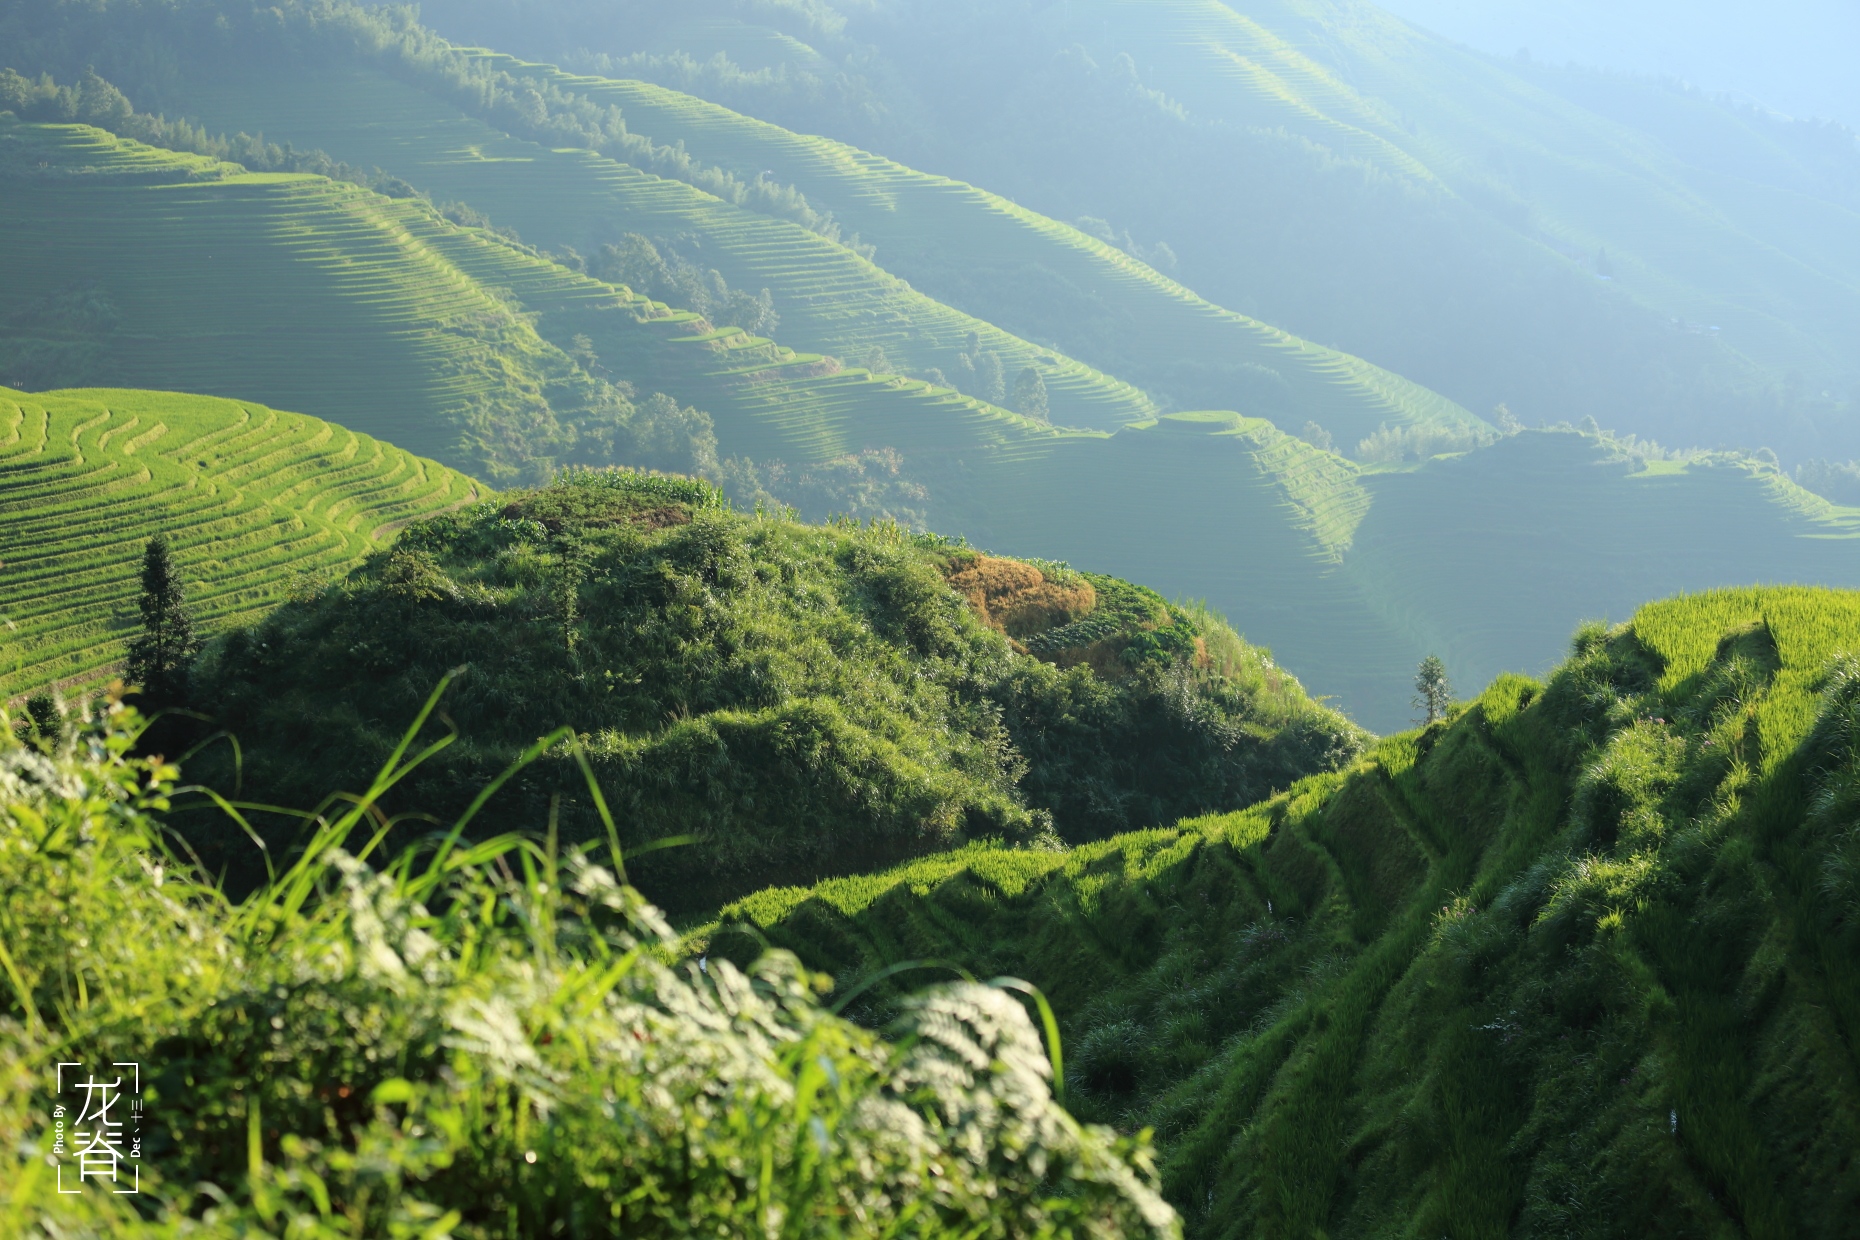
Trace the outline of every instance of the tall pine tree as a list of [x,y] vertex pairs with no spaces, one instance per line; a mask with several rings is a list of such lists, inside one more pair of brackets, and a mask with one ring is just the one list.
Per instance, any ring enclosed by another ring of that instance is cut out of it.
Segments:
[[156,535],[145,547],[140,604],[143,625],[141,634],[129,643],[125,679],[139,690],[145,705],[155,709],[179,704],[185,700],[189,668],[200,647],[165,535]]
[[1419,666],[1415,681],[1416,693],[1412,704],[1425,715],[1418,722],[1430,725],[1444,717],[1451,703],[1451,686],[1444,664],[1437,656],[1430,654]]

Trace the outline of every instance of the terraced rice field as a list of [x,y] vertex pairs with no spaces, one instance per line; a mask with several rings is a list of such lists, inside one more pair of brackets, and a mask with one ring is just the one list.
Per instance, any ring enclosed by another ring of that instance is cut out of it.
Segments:
[[1054,422],[1105,429],[1155,416],[1158,407],[1143,391],[922,294],[896,275],[799,225],[728,204],[702,191],[581,149],[552,150],[509,136],[455,110],[451,105],[374,70],[320,70],[314,75],[268,77],[261,85],[222,75],[203,75],[180,89],[187,111],[215,131],[262,130],[269,138],[322,149],[349,163],[391,170],[440,201],[465,201],[534,245],[589,251],[630,231],[661,238],[683,235],[697,240],[696,253],[737,289],[770,289],[782,318],[778,338],[798,350],[836,356],[855,366],[876,345],[901,368],[948,370],[972,332],[984,350],[999,352],[1010,377],[1026,365],[1041,368],[1048,386]]
[[466,427],[474,409],[490,403],[524,410],[526,372],[547,364],[549,347],[503,303],[436,254],[421,235],[442,231],[423,204],[391,200],[351,186],[304,175],[212,175],[205,161],[153,151],[86,127],[5,125],[0,137],[9,167],[42,163],[41,175],[13,177],[0,197],[0,223],[10,242],[0,256],[0,310],[14,309],[43,291],[90,285],[114,302],[120,317],[107,346],[104,380],[138,387],[238,395],[334,418],[420,452],[464,463]]
[[[878,260],[889,270],[928,287],[955,255],[969,268],[1010,270],[1033,263],[1087,297],[1132,310],[1137,335],[1120,342],[1120,350],[1166,364],[1169,359],[1260,363],[1280,371],[1310,414],[1352,442],[1381,424],[1472,421],[1470,414],[1439,395],[1352,356],[1328,349],[1215,305],[1100,239],[958,180],[917,172],[891,160],[821,137],[801,135],[657,85],[567,74],[497,53],[481,52],[478,58],[507,72],[548,80],[569,91],[621,108],[631,129],[664,144],[681,143],[698,158],[751,179],[766,170],[775,181],[798,187],[817,209],[824,208],[879,249]],[[993,305],[981,313],[1009,331],[1032,331]],[[1427,180],[1426,169],[1397,148],[1373,139]],[[1298,63],[1317,73],[1318,67],[1284,49]],[[904,351],[909,343],[900,339],[886,348]]]
[[106,293],[121,314],[96,378],[123,385],[247,397],[329,418],[458,466],[477,468],[472,436],[515,433],[547,414],[538,389],[574,369],[560,346],[585,333],[608,368],[643,394],[661,389],[714,415],[725,453],[817,460],[870,446],[957,448],[1045,432],[1010,413],[919,382],[874,378],[856,367],[823,375],[819,354],[797,354],[735,331],[707,332],[694,314],[659,305],[530,255],[480,231],[453,226],[417,200],[395,200],[318,177],[245,174],[234,166],[156,151],[84,126],[0,124],[0,159],[49,172],[10,179],[0,201],[0,223],[13,241],[0,255],[0,314],[47,290],[90,285]]
[[56,684],[72,688],[110,677],[136,627],[140,563],[146,540],[160,532],[169,536],[197,621],[206,633],[249,619],[283,599],[300,579],[340,575],[383,544],[404,522],[473,502],[491,493],[461,473],[329,422],[250,403],[158,392],[99,389],[30,394],[0,387],[0,652],[0,701]]

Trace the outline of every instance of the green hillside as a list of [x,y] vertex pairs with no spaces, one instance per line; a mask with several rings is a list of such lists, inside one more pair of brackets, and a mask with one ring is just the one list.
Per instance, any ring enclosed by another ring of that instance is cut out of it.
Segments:
[[483,500],[490,492],[458,473],[371,438],[313,418],[215,398],[135,391],[87,390],[31,394],[0,388],[0,617],[0,701],[56,684],[69,691],[107,679],[136,627],[137,576],[145,542],[159,532],[170,537],[196,617],[209,631],[251,622],[309,582],[341,575],[384,544],[407,522]]
[[1359,466],[1235,414],[1185,414],[1107,437],[1059,438],[967,457],[938,514],[945,527],[1009,554],[1056,556],[1145,583],[1169,596],[1205,596],[1248,636],[1371,729],[1387,733],[1408,725],[1413,668],[1432,651],[1462,685],[1476,685],[1505,671],[1543,672],[1556,660],[1565,633],[1586,618],[1619,618],[1660,594],[1758,581],[1860,588],[1860,517],[1797,488],[1767,463],[1724,454],[1648,462],[1631,443],[1572,432],[1524,431],[1472,452],[1401,465]]
[[[698,459],[645,461],[627,451],[632,405],[599,374],[669,393],[713,417],[720,454],[803,468],[875,449],[896,449],[910,500],[867,505],[1011,554],[1060,556],[1178,596],[1202,596],[1367,726],[1388,731],[1406,722],[1409,669],[1432,650],[1464,684],[1549,664],[1567,628],[1588,615],[1623,615],[1655,594],[1766,579],[1844,586],[1858,582],[1849,516],[1809,500],[1754,463],[1629,469],[1627,450],[1526,433],[1452,463],[1363,470],[1255,422],[1144,419],[1113,435],[1049,431],[944,387],[878,377],[699,319],[562,268],[480,229],[454,226],[417,199],[391,199],[330,181],[203,171],[177,156],[173,175],[223,179],[140,185],[131,173],[26,177],[0,207],[32,243],[5,251],[6,283],[16,355],[103,368],[90,382],[163,384],[300,408],[446,457],[504,485],[490,463],[541,478],[552,463],[626,461],[692,471]],[[420,176],[404,160],[430,157],[431,192],[488,205],[493,219],[532,225],[504,210],[579,211],[580,229],[626,197],[582,200],[575,169],[638,188],[665,208],[649,232],[686,231],[688,205],[769,239],[760,255],[826,253],[859,279],[778,306],[780,340],[809,305],[905,360],[950,359],[966,318],[929,330],[860,302],[867,278],[906,298],[905,286],[823,235],[584,150],[550,149],[501,134],[442,99],[343,55],[327,72],[280,70],[266,91],[236,71],[171,86],[217,100],[207,119],[231,128],[239,106],[276,108],[248,122],[317,116],[338,155]],[[927,211],[935,183],[960,200],[947,234],[994,245],[972,219],[995,202],[1019,236],[1057,235],[977,192],[644,88],[595,84],[706,142],[762,153],[822,187],[821,206],[855,213],[860,193],[889,193],[904,213]],[[96,131],[20,126],[71,166],[95,166]],[[229,287],[203,256],[248,238],[250,276]],[[808,492],[811,516],[858,507],[860,482]],[[1054,415],[1064,422],[1065,359],[1049,353]],[[1096,243],[1067,253],[1141,271]],[[1081,393],[1133,392],[1080,369]],[[733,288],[758,288],[762,269],[729,268]],[[1382,316],[1439,336],[1428,314]],[[111,161],[166,158],[119,142]],[[308,315],[316,330],[292,337],[281,327]],[[187,316],[161,314],[166,298],[184,298]],[[691,252],[729,265],[710,240]],[[264,340],[292,355],[280,363],[255,343]],[[25,290],[62,290],[43,306]],[[1012,338],[977,335],[1013,355]]]
[[1691,596],[1644,607],[1625,626],[1580,630],[1571,657],[1544,682],[1504,676],[1437,726],[1385,739],[1348,773],[1315,777],[1257,807],[1050,855],[972,848],[877,875],[765,892],[730,906],[691,942],[713,956],[755,956],[765,941],[835,973],[844,994],[892,963],[927,962],[861,993],[865,1019],[881,1017],[901,993],[951,967],[1024,976],[1047,990],[1063,1027],[1068,1103],[1083,1116],[1156,1129],[1166,1192],[1195,1236],[1844,1235],[1854,1200],[1860,981],[1854,970],[1854,746],[1860,594],[1759,588]]
[[[761,169],[879,247],[883,265],[935,296],[974,308],[982,317],[1029,338],[1052,340],[1107,369],[1196,402],[1233,402],[1292,431],[1312,418],[1351,444],[1382,424],[1473,422],[1464,410],[1400,377],[1207,302],[1150,266],[1096,237],[962,182],[917,172],[891,160],[822,138],[800,135],[650,83],[575,76],[494,53],[479,53],[484,65],[622,109],[630,127],[748,179]],[[1249,382],[1248,365],[1268,370],[1284,384]]]
[[84,126],[23,124],[0,118],[0,157],[11,171],[0,219],[13,243],[0,253],[0,315],[8,318],[0,376],[36,386],[81,380],[209,392],[299,407],[495,478],[535,480],[557,464],[625,461],[691,470],[694,460],[642,461],[628,449],[636,411],[626,392],[590,374],[583,364],[631,383],[635,394],[664,389],[712,415],[726,452],[822,460],[879,443],[907,452],[960,449],[1048,433],[1011,414],[943,388],[841,368],[576,274],[479,229],[454,226],[421,199],[394,199],[320,176],[246,173],[237,166],[161,151]]
[[1360,481],[1373,498],[1346,560],[1346,573],[1414,647],[1438,652],[1464,686],[1479,685],[1508,670],[1537,674],[1547,669],[1567,632],[1583,620],[1621,621],[1648,600],[1676,593],[1755,582],[1860,588],[1860,510],[1836,507],[1796,486],[1769,463],[1719,454],[1652,462],[1607,437],[1527,431],[1483,449],[1392,472],[1366,472]]
[[[461,56],[420,30],[348,19],[375,54],[323,53],[312,63],[290,53],[260,70],[248,62],[273,36],[242,30],[242,72],[199,45],[199,32],[148,22],[177,71],[155,75],[133,58],[112,69],[144,106],[186,116],[217,132],[259,132],[396,174],[439,201],[465,201],[535,244],[592,253],[632,232],[687,249],[690,262],[719,272],[732,288],[771,290],[786,342],[858,363],[878,348],[896,369],[953,374],[963,351],[998,353],[1010,381],[1027,366],[1042,372],[1056,422],[1106,429],[1156,413],[1149,396],[1120,379],[1156,388],[1179,405],[1239,405],[1294,430],[1313,418],[1351,441],[1383,422],[1469,421],[1465,410],[1384,370],[1220,308],[1091,236],[962,183],[923,174],[840,144],[796,135],[654,87],[573,77],[492,54]],[[718,170],[757,190],[737,205],[704,192],[702,170]],[[880,245],[875,263],[829,238],[843,233]],[[812,231],[789,216],[825,210],[832,225]],[[72,17],[68,31],[43,37],[52,48],[72,42],[83,23]],[[194,75],[180,67],[208,55],[221,71]],[[65,53],[48,50],[28,68],[61,61]],[[652,174],[680,168],[689,184]],[[664,153],[648,160],[640,141]]]
[[216,132],[248,131],[321,149],[349,162],[389,169],[438,201],[464,201],[535,245],[592,252],[631,233],[686,242],[705,268],[718,270],[732,288],[769,289],[782,320],[781,340],[856,365],[877,347],[902,369],[949,369],[974,332],[982,350],[999,353],[1010,377],[1030,365],[1043,371],[1055,419],[1062,424],[1107,427],[1153,415],[1156,407],[1146,393],[1058,353],[1055,347],[1022,341],[979,317],[940,304],[852,250],[790,221],[738,207],[688,185],[582,149],[551,147],[521,140],[366,62],[245,76],[236,74],[190,80],[180,93],[164,92],[164,106],[197,119]]
[[[444,705],[459,742],[382,799],[389,811],[457,815],[540,735],[571,725],[616,815],[616,828],[589,799],[577,755],[557,749],[488,806],[501,821],[556,821],[564,841],[617,839],[629,851],[665,838],[691,837],[693,846],[650,857],[634,869],[642,888],[666,908],[699,909],[773,881],[860,869],[982,838],[1050,848],[1206,810],[1244,805],[1308,773],[1349,761],[1363,737],[1203,606],[1178,607],[1138,585],[1048,562],[1005,560],[885,522],[806,526],[785,515],[735,514],[707,482],[587,470],[412,527],[352,577],[306,593],[210,650],[193,675],[194,706],[240,737],[243,757],[202,756],[191,774],[267,805],[311,805],[332,786],[364,787],[436,684],[463,668]],[[190,835],[210,865],[247,884],[259,857],[214,815]],[[296,823],[261,823],[289,838]]]
[[[1751,178],[1676,158],[1654,132],[1584,109],[1544,88],[1548,81],[1420,33],[1386,14],[1310,0],[1255,0],[1237,9],[1211,0],[1177,0],[1160,6],[1107,0],[1102,9],[1130,33],[1150,32],[1143,50],[1176,58],[1173,88],[1213,113],[1259,124],[1269,120],[1398,175],[1437,179],[1461,195],[1511,198],[1523,209],[1537,241],[1590,255],[1606,249],[1614,277],[1639,299],[1686,321],[1720,325],[1735,347],[1778,371],[1791,367],[1822,374],[1848,366],[1838,342],[1860,324],[1860,245],[1854,241],[1854,208],[1775,184],[1771,169]],[[1506,153],[1498,162],[1478,158],[1496,146]],[[1727,136],[1737,128],[1727,117],[1716,128]]]

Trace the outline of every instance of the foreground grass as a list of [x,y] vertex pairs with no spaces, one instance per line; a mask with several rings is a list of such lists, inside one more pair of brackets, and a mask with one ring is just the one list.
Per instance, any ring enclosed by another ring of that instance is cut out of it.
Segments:
[[1547,683],[1504,676],[1438,726],[1381,740],[1353,771],[1314,777],[1251,809],[1034,858],[982,847],[868,876],[750,896],[689,936],[695,950],[745,959],[771,942],[837,974],[865,1020],[887,1019],[897,986],[948,968],[1013,971],[1047,989],[1065,1032],[1069,1100],[1081,1115],[1158,1132],[1165,1192],[1200,1236],[1842,1235],[1860,1191],[1850,1152],[1860,1138],[1860,980],[1856,960],[1860,595],[1808,589],[1718,591],[1650,605],[1615,630],[1590,625]]
[[[377,798],[423,758],[397,751],[367,795],[311,821],[300,851],[262,892],[233,905],[168,848],[159,817],[177,795],[175,766],[129,756],[142,723],[119,703],[100,704],[88,718],[31,725],[0,716],[0,965],[0,1230],[51,1237],[517,1237],[569,1235],[1174,1236],[1176,1219],[1151,1188],[1148,1143],[1075,1123],[1052,1099],[1047,1051],[1022,1007],[999,986],[959,985],[924,993],[888,1041],[830,1014],[816,996],[823,981],[777,953],[748,970],[667,966],[679,947],[657,912],[615,876],[621,860],[507,835],[462,849],[456,830],[375,871]],[[77,1168],[56,1150],[49,1121],[56,1064],[138,1062],[147,1110],[139,1195],[112,1196],[101,1183],[69,1195]]]

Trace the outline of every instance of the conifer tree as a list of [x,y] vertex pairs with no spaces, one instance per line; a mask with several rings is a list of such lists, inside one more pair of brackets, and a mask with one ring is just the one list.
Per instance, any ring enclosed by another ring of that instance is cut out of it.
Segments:
[[1435,655],[1430,654],[1419,666],[1415,681],[1416,693],[1412,704],[1418,709],[1424,711],[1425,718],[1419,721],[1430,725],[1444,717],[1451,700],[1451,686],[1443,662]]
[[177,704],[185,698],[188,672],[199,646],[165,535],[156,535],[145,547],[140,604],[143,632],[129,643],[126,679],[139,690],[146,704],[156,708]]

